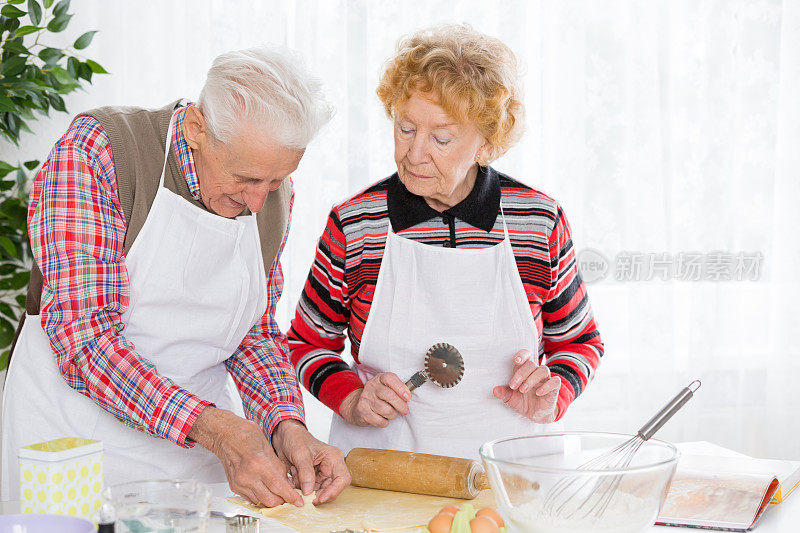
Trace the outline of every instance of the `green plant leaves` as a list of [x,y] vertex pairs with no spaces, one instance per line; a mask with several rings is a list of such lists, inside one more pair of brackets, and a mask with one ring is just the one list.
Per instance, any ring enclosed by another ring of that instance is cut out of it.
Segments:
[[43,28],[33,25],[25,25],[27,26],[22,26],[17,29],[15,33],[16,37],[20,37],[43,30]]
[[59,83],[67,85],[75,83],[75,79],[65,70],[62,67],[54,66],[51,71],[54,76]]
[[68,26],[69,22],[73,15],[69,14],[66,14],[57,16],[48,23],[47,28],[50,32],[57,33],[62,31]]
[[4,177],[12,171],[16,170],[20,167],[16,167],[9,164],[3,161],[0,161],[0,178]]
[[20,9],[13,5],[4,5],[0,10],[0,15],[10,18],[18,18],[28,13]]
[[17,257],[16,248],[14,244],[9,238],[4,236],[0,236],[0,246],[9,256],[13,257]]
[[86,62],[86,63],[93,73],[107,74],[108,73],[101,65],[94,61],[90,59],[89,58]]
[[60,0],[55,6],[52,11],[54,16],[58,17],[66,14],[70,6],[70,0]]
[[39,52],[38,57],[43,60],[46,64],[51,65],[55,65],[65,55],[62,50],[57,48],[48,47],[43,49]]
[[[8,320],[0,317],[0,346],[8,346],[12,343],[15,332],[15,328],[13,324]],[[3,362],[3,366],[0,368],[4,368],[6,364],[7,366],[8,357],[7,353],[4,353]]]
[[79,77],[84,79],[88,82],[91,82],[92,77],[93,73],[91,69],[88,64],[84,62],[85,63],[80,63],[79,73]]
[[28,11],[31,21],[34,26],[38,26],[42,19],[42,10],[37,1],[35,0],[28,0]]
[[15,111],[16,107],[11,99],[4,95],[0,94],[0,112],[10,111],[11,112]]
[[3,77],[12,77],[16,76],[25,70],[26,62],[27,61],[25,57],[17,56],[12,56],[5,60],[2,65],[2,69],[0,71]]
[[52,93],[48,95],[48,99],[52,107],[58,111],[66,112],[65,104],[63,98],[57,94],[52,94]]
[[15,53],[15,54],[30,55],[30,50],[22,44],[21,39],[14,39],[6,42],[3,46],[4,51]]
[[90,31],[83,34],[74,42],[73,47],[76,49],[84,49],[90,45],[94,36],[98,31]]

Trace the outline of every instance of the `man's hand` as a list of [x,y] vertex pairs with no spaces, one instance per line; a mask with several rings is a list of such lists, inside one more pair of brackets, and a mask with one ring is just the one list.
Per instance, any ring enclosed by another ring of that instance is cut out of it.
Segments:
[[351,477],[344,461],[343,453],[339,449],[319,441],[311,435],[303,424],[296,420],[284,420],[277,425],[272,435],[272,444],[277,456],[289,470],[296,486],[306,495],[315,490],[317,494],[313,504],[323,503],[335,499],[350,483]]
[[526,350],[521,350],[515,354],[513,365],[513,373],[508,385],[496,386],[493,390],[494,396],[522,415],[537,423],[549,423],[554,421],[558,415],[557,406],[557,401],[561,383],[559,376],[551,374],[547,366],[541,366],[531,358],[530,352]]
[[363,388],[356,389],[347,396],[340,405],[339,412],[343,419],[352,425],[363,426],[387,427],[390,421],[399,416],[406,416],[409,412],[407,403],[411,400],[411,392],[405,384],[396,374],[386,372],[378,374],[366,382]]
[[299,507],[303,506],[303,500],[287,478],[288,467],[275,453],[272,446],[259,426],[228,411],[208,406],[201,413],[188,433],[188,437],[212,452],[218,457],[225,470],[231,490],[256,504],[272,507],[288,502]]

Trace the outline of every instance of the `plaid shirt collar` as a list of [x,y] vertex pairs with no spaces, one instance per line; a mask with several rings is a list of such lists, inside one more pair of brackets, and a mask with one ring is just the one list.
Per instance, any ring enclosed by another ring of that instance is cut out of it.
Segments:
[[173,133],[173,147],[177,156],[179,168],[181,173],[186,179],[190,192],[195,200],[201,201],[198,177],[197,175],[192,152],[183,134],[183,123],[187,109],[195,104],[191,104],[181,107],[174,113],[173,118],[175,122]]

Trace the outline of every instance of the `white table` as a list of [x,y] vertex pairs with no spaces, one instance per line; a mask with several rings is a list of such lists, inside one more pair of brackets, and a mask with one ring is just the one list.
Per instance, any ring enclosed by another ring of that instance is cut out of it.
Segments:
[[[772,505],[766,510],[753,531],[757,533],[786,533],[800,530],[800,495],[792,494],[786,502],[778,505]],[[214,501],[211,508],[223,511],[235,511],[237,506],[226,501],[225,497],[231,495],[226,484],[211,485],[214,492]],[[261,519],[260,533],[291,533],[292,530],[271,520]],[[650,529],[650,533],[675,533],[683,531],[697,533],[698,529],[678,527],[654,526]],[[210,519],[208,533],[225,533],[224,519]],[[19,512],[18,502],[0,502],[0,514],[11,514]]]

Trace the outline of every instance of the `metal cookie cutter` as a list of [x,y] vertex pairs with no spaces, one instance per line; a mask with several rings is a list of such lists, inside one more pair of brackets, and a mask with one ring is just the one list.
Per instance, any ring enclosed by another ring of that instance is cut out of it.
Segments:
[[413,390],[429,380],[440,387],[449,388],[458,384],[464,375],[464,365],[463,358],[457,349],[448,343],[436,343],[427,352],[424,361],[425,369],[415,373],[406,383],[410,390]]
[[239,515],[237,516],[226,518],[226,533],[259,533],[259,521],[255,517]]

